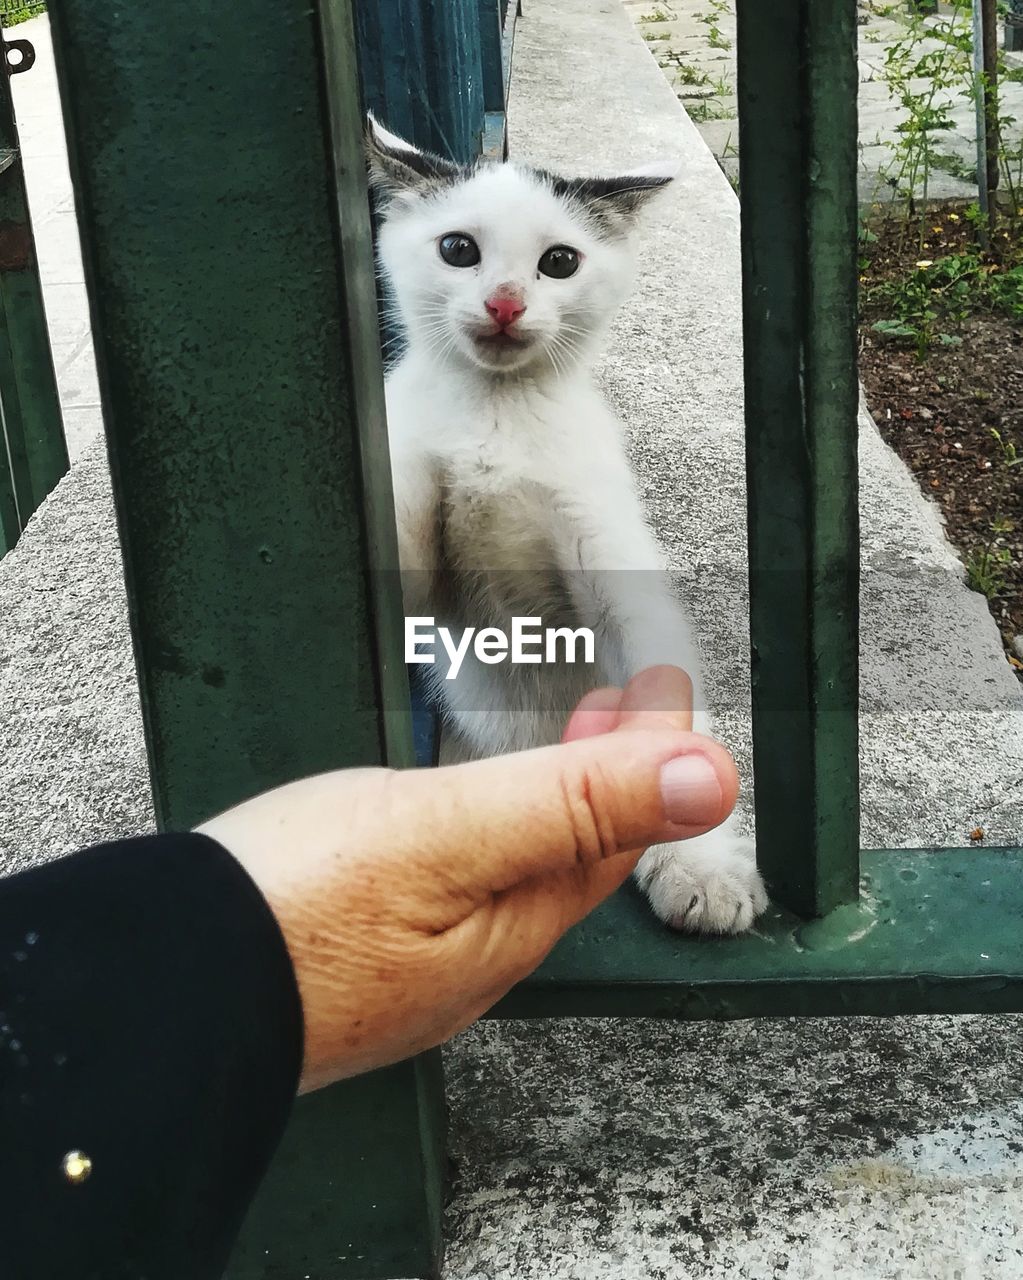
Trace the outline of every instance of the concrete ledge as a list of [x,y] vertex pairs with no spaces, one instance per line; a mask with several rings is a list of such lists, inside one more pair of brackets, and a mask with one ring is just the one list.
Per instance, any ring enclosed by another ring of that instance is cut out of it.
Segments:
[[15,550],[0,562],[0,860],[2,873],[58,855],[87,842],[150,830],[152,815],[138,697],[127,622],[127,608],[103,441],[92,444],[32,520]]

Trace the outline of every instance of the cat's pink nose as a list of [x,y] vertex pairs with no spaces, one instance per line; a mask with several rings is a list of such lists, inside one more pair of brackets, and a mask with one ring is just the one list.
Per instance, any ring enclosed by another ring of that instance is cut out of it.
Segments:
[[499,327],[503,329],[513,324],[527,310],[520,294],[507,292],[493,294],[485,303],[485,307],[488,313]]

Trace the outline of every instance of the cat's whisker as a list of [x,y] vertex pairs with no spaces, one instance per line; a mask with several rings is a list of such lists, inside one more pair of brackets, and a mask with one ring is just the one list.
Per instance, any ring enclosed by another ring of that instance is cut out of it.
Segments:
[[554,334],[553,343],[554,349],[558,352],[559,356],[563,356],[566,359],[573,358],[578,354],[576,346],[568,335],[562,333]]
[[564,370],[556,349],[556,345],[547,344],[545,348],[547,354],[557,375],[560,377],[564,375]]
[[455,346],[458,338],[457,333],[438,326],[427,335],[427,345],[432,348],[435,358],[439,361],[443,361]]

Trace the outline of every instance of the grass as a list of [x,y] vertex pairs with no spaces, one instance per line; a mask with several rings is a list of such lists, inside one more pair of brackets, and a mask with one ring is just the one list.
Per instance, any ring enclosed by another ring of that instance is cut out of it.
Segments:
[[687,105],[686,110],[693,122],[698,124],[716,120],[733,118],[735,114],[735,108],[722,103],[711,100],[706,100]]
[[46,11],[46,0],[33,0],[33,2],[9,9],[0,7],[0,26],[7,28],[15,26]]
[[995,428],[991,428],[991,434],[999,447],[1002,457],[1002,465],[1007,468],[1023,465],[1023,454],[1018,451],[1014,442],[1004,437],[1002,433]]
[[698,87],[710,84],[710,77],[704,70],[694,64],[679,62],[676,67],[677,80],[679,84]]
[[982,547],[975,548],[965,560],[967,580],[970,587],[990,600],[999,595],[1006,585],[1006,569],[1012,564],[1012,553],[1008,548],[999,544],[1000,537],[1011,530],[1003,527],[1003,522],[995,521],[991,527],[993,538]]

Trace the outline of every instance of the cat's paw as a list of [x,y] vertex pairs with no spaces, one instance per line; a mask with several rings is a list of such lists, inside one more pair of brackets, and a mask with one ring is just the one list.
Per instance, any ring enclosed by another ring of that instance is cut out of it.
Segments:
[[639,863],[635,877],[647,896],[656,915],[672,928],[689,933],[724,935],[745,932],[768,906],[768,898],[763,881],[756,867],[752,842],[721,829],[685,842],[651,848]]

